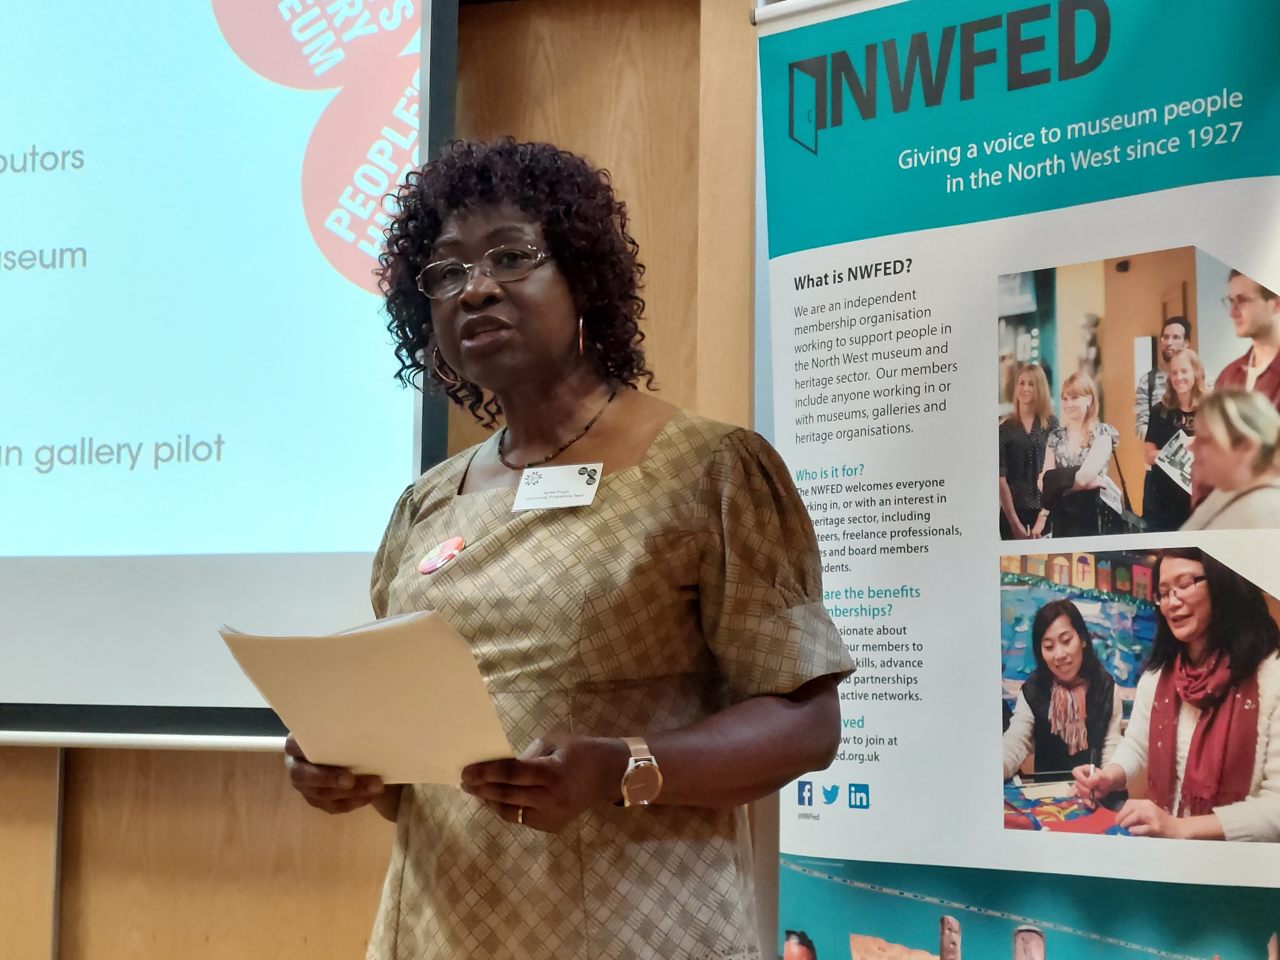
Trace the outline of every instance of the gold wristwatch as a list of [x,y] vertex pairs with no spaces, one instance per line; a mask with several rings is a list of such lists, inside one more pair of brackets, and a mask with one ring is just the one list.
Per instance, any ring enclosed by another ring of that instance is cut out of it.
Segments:
[[623,806],[648,805],[656,800],[662,788],[663,778],[657,762],[644,739],[639,737],[626,737],[622,740],[627,744],[631,752],[631,757],[621,783]]

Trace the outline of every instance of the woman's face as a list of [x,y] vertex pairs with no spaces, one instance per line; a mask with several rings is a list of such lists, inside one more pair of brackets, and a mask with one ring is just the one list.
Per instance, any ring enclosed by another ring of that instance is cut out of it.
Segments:
[[1087,395],[1072,397],[1062,397],[1062,406],[1064,417],[1068,422],[1077,425],[1083,424],[1093,399]]
[[1195,371],[1191,359],[1184,353],[1176,354],[1170,363],[1168,375],[1174,391],[1180,400],[1185,402],[1189,398],[1195,382]]
[[1193,455],[1192,478],[1196,484],[1230,492],[1241,488],[1249,483],[1254,477],[1252,465],[1259,449],[1256,443],[1245,441],[1238,447],[1223,446],[1209,430],[1203,414],[1197,414],[1195,421],[1195,434],[1190,440],[1188,445]]
[[1161,598],[1159,608],[1174,637],[1180,642],[1186,643],[1206,636],[1211,620],[1211,602],[1207,581],[1195,579],[1204,576],[1204,565],[1195,560],[1170,557],[1161,561],[1158,594]]
[[1015,397],[1020,411],[1025,412],[1030,410],[1034,404],[1036,393],[1035,376],[1027,371],[1018,376],[1015,388]]
[[[578,358],[578,315],[568,282],[552,260],[546,260],[522,280],[499,283],[475,268],[464,288],[447,299],[431,301],[432,321],[438,346],[449,366],[464,378],[498,393],[533,376],[559,373]],[[446,222],[427,262],[452,259],[466,263],[479,263],[488,251],[507,244],[525,245],[541,252],[548,250],[541,226],[510,204],[458,212]]]
[[1067,615],[1062,615],[1052,622],[1042,637],[1040,645],[1044,661],[1055,678],[1064,683],[1073,681],[1080,672],[1084,656],[1084,643]]

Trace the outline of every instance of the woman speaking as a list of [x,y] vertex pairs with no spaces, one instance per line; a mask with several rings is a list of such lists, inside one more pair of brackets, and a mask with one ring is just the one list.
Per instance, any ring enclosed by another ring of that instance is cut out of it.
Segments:
[[1147,775],[1146,799],[1129,800],[1117,813],[1117,822],[1137,835],[1173,838],[1280,842],[1280,632],[1259,589],[1197,548],[1165,550],[1152,573],[1158,589],[1159,615],[1151,653],[1138,684],[1131,721],[1111,763],[1099,768],[1081,765],[1074,770],[1076,792],[1089,801],[1123,788],[1145,770]]
[[1002,748],[1005,780],[1015,775],[1028,755],[1034,753],[1035,773],[1064,773],[1081,764],[1102,765],[1109,761],[1119,741],[1123,707],[1118,687],[1097,656],[1080,610],[1068,599],[1047,602],[1037,612],[1032,624],[1032,648],[1037,667],[1021,687],[1010,725],[1004,734]]
[[[371,595],[378,616],[436,609],[469,641],[518,758],[468,766],[460,786],[394,785],[307,763],[292,744],[291,780],[313,806],[338,813],[371,803],[399,828],[370,952],[373,958],[755,957],[747,826],[742,806],[833,760],[839,737],[838,682],[853,666],[822,604],[820,555],[809,518],[780,458],[756,433],[688,415],[634,387],[651,376],[640,348],[641,266],[606,174],[552,145],[493,143],[459,142],[407,180],[389,233],[381,276],[404,381],[424,375],[482,421],[506,420],[492,438],[427,471],[398,501],[374,564]],[[515,490],[525,472],[543,465],[601,464],[598,490],[589,506],[512,512]]]

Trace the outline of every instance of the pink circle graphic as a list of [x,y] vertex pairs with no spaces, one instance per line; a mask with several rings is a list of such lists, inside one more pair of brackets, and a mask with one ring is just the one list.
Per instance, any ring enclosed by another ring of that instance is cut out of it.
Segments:
[[317,122],[307,146],[303,164],[302,189],[304,211],[313,237],[327,260],[349,280],[376,294],[378,289],[374,274],[394,205],[394,192],[406,173],[419,165],[419,59],[408,55],[382,64],[382,69],[339,91]]
[[397,57],[413,38],[419,27],[419,4],[413,0],[212,0],[213,11],[223,36],[240,59],[261,76],[276,83],[298,89],[335,89],[365,74],[372,65]]

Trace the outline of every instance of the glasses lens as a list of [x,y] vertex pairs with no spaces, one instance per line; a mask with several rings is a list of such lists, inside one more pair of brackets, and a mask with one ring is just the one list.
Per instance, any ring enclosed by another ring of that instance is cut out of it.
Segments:
[[1175,593],[1180,596],[1183,596],[1198,583],[1202,581],[1192,576],[1187,576],[1178,579],[1169,587],[1162,587],[1158,592],[1158,597],[1161,602],[1166,602]]
[[494,249],[487,254],[485,260],[488,275],[497,281],[514,281],[526,278],[538,263],[538,253],[530,248],[519,246],[509,246]]
[[463,263],[451,260],[432,263],[425,268],[420,277],[420,287],[427,297],[441,299],[451,296],[463,287],[467,281],[468,271]]

